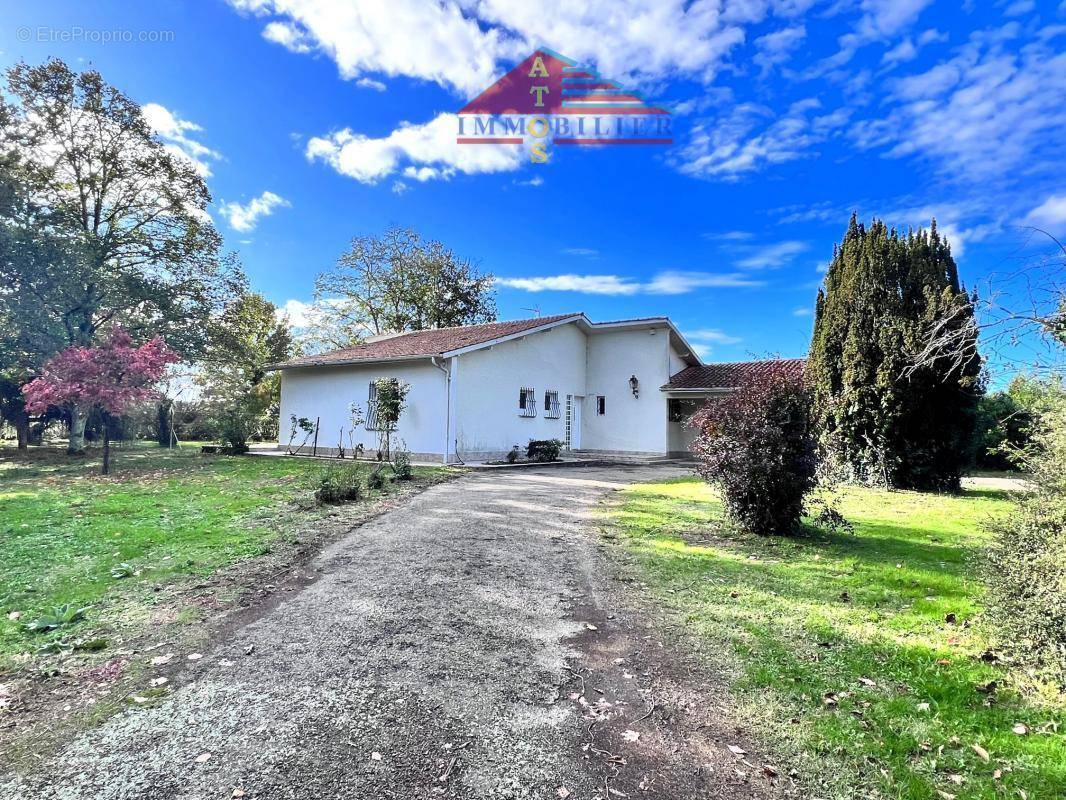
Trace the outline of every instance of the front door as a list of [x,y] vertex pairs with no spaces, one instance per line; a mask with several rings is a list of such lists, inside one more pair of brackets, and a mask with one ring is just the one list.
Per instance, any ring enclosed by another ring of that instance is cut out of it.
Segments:
[[566,438],[566,445],[568,450],[575,450],[581,448],[581,413],[584,397],[578,396],[567,395]]

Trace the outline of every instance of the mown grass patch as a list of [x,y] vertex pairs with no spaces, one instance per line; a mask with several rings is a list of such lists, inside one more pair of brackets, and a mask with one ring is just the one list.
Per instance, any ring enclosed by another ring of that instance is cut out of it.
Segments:
[[[57,451],[41,450],[20,453],[10,448],[0,452],[0,673],[17,653],[35,651],[56,641],[72,642],[99,623],[103,606],[112,620],[144,614],[156,588],[169,582],[209,575],[228,564],[267,553],[286,526],[278,524],[280,515],[321,513],[293,507],[293,501],[310,502],[307,475],[321,469],[321,462],[291,458],[202,456],[195,446],[174,450],[142,445],[118,451],[115,473],[107,478],[97,475],[98,464],[94,460],[71,459]],[[27,624],[65,604],[88,609],[83,618],[44,632],[27,631]],[[415,479],[431,479],[444,473],[442,469],[418,468]]]
[[740,713],[810,778],[817,796],[907,798],[1046,798],[1066,796],[1066,714],[1058,698],[1024,696],[1005,665],[981,660],[990,642],[980,620],[983,589],[975,563],[987,542],[983,522],[1008,510],[1008,499],[996,491],[969,491],[958,497],[854,488],[841,492],[837,506],[855,527],[854,534],[810,531],[806,537],[765,539],[737,534],[723,520],[722,509],[712,489],[694,478],[629,487],[611,510],[611,520],[657,601],[677,611],[686,626],[732,671]]

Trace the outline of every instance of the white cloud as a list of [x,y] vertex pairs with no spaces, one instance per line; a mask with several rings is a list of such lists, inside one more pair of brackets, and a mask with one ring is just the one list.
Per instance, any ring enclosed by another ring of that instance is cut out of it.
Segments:
[[278,208],[291,206],[288,201],[271,191],[265,191],[260,196],[243,205],[236,202],[228,202],[221,205],[220,211],[226,218],[233,229],[242,232],[250,232],[256,227],[259,218],[271,215]]
[[290,326],[297,328],[309,328],[317,318],[318,312],[314,304],[308,303],[295,299],[290,299],[276,309],[276,317],[279,322],[287,321]]
[[264,37],[298,53],[312,49],[333,59],[342,77],[355,80],[369,73],[427,80],[469,97],[485,89],[506,68],[544,42],[577,61],[594,63],[608,77],[652,82],[678,75],[709,83],[723,59],[746,38],[743,26],[763,21],[773,4],[785,15],[797,13],[810,5],[808,0],[714,2],[683,0],[543,0],[534,4],[521,0],[372,0],[344,3],[327,0],[228,0],[235,8],[265,19]]
[[518,180],[514,181],[515,185],[520,186],[538,187],[544,184],[544,178],[538,175],[536,175],[527,180]]
[[1063,140],[1060,134],[1066,124],[1066,52],[1038,39],[1005,51],[1002,37],[1015,35],[1013,31],[978,32],[949,58],[924,71],[902,77],[889,85],[888,113],[881,118],[859,121],[851,127],[857,143],[861,148],[883,150],[887,157],[917,157],[927,159],[950,178],[970,181],[1012,176],[1020,170],[1030,171],[1062,162]]
[[592,258],[597,258],[599,255],[599,251],[593,248],[577,247],[569,247],[562,250],[563,254]]
[[796,317],[808,317],[813,315],[813,311],[808,307],[798,307],[793,310],[792,315]]
[[310,53],[313,49],[313,40],[296,26],[285,22],[274,21],[267,24],[262,31],[263,38],[281,45],[292,52],[299,53]]
[[807,250],[809,246],[806,242],[794,240],[789,240],[759,247],[747,255],[737,260],[736,265],[744,269],[760,269],[781,267],[788,263],[797,255]]
[[694,271],[667,270],[656,274],[649,282],[642,282],[633,278],[609,274],[603,275],[582,275],[570,273],[557,275],[518,278],[496,277],[496,284],[530,292],[561,291],[600,295],[625,295],[647,294],[670,295],[685,294],[701,288],[729,288],[762,286],[762,282],[738,273],[713,273]]
[[176,156],[191,163],[201,177],[207,178],[212,174],[208,161],[221,159],[221,154],[192,138],[191,134],[201,133],[203,129],[197,124],[182,118],[162,105],[155,103],[148,103],[141,107],[145,119],[152,130],[164,143],[167,149]]
[[632,295],[641,291],[641,285],[631,279],[614,275],[590,275],[562,274],[562,275],[521,278],[496,278],[496,283],[503,286],[531,292],[554,291],[562,291],[601,295]]
[[711,232],[702,234],[703,238],[711,241],[740,242],[749,240],[753,238],[754,234],[750,232],[738,230],[733,231]]
[[1030,211],[1025,218],[1026,224],[1058,230],[1066,226],[1066,194],[1056,195],[1050,196],[1041,204]]
[[645,287],[645,291],[651,294],[671,295],[684,294],[700,288],[733,288],[762,286],[763,282],[738,273],[713,273],[693,271],[666,271],[657,274]]
[[373,138],[346,128],[326,136],[310,138],[304,154],[311,161],[322,160],[340,173],[367,184],[374,184],[384,178],[399,172],[405,177],[419,181],[450,178],[458,172],[470,174],[517,170],[527,160],[524,147],[512,145],[462,145],[455,142],[460,125],[456,114],[445,113],[424,124],[403,123],[386,137]]
[[742,342],[741,338],[726,333],[719,329],[697,329],[695,330],[683,331],[684,337],[694,343],[730,345]]
[[762,68],[763,73],[769,72],[776,65],[787,62],[793,52],[806,37],[806,29],[804,25],[799,24],[778,30],[757,38],[754,43],[758,51],[752,59],[754,63]]
[[852,113],[848,108],[841,108],[826,114],[815,113],[822,105],[815,97],[793,103],[782,117],[775,118],[770,108],[750,103],[739,104],[717,119],[704,120],[695,127],[689,142],[680,148],[675,157],[681,172],[698,177],[737,180],[746,173],[758,170],[768,165],[779,164],[810,155],[816,146],[841,129]]
[[383,92],[387,89],[386,84],[381,81],[365,77],[357,80],[356,85],[362,88],[372,89],[373,91]]

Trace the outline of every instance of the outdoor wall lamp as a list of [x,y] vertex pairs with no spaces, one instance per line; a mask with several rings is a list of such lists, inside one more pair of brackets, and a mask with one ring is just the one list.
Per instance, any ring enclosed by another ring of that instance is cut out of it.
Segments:
[[639,380],[633,374],[629,380],[629,385],[632,391],[633,396],[636,398],[639,396]]

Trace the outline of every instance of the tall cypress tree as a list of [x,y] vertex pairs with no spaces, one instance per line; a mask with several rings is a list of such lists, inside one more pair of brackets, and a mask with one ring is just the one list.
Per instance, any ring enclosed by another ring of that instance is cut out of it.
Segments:
[[[815,397],[825,444],[839,466],[854,480],[902,488],[956,490],[969,454],[977,403],[981,390],[981,363],[977,354],[972,301],[961,286],[948,243],[937,233],[935,219],[929,230],[910,231],[904,236],[875,219],[868,229],[853,216],[842,242],[834,248],[833,259],[817,299],[815,325],[807,372]],[[913,360],[936,325],[956,331],[954,350],[916,365]]]

